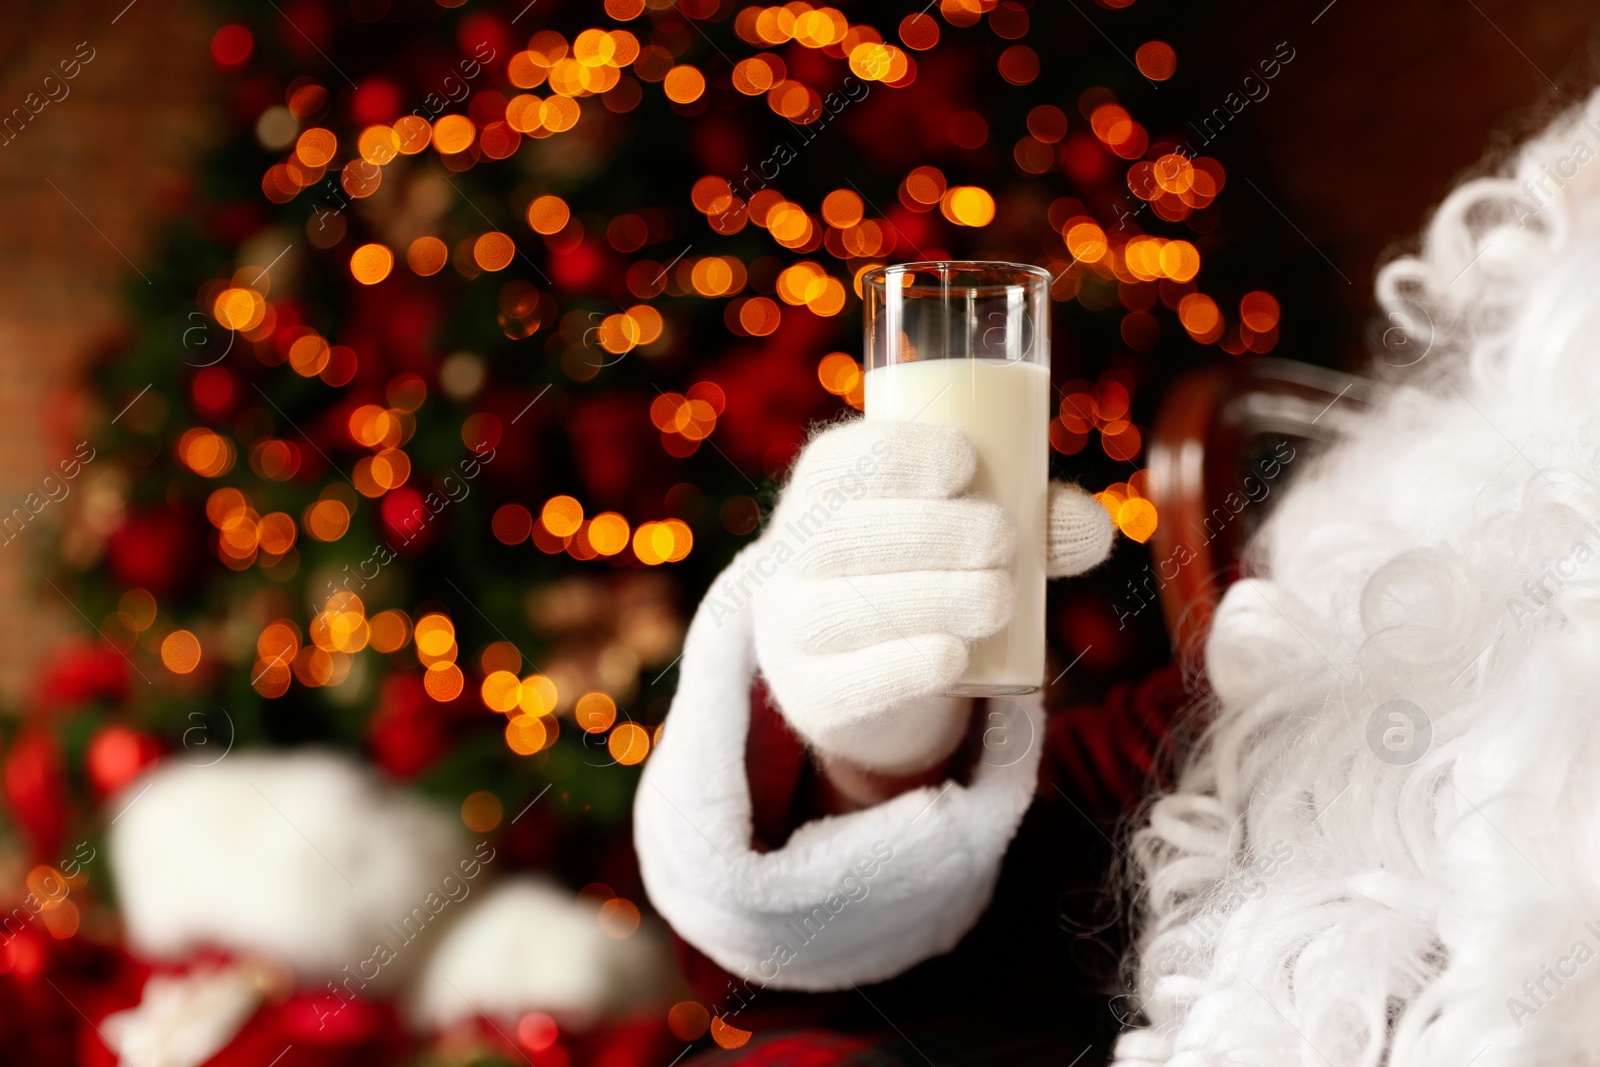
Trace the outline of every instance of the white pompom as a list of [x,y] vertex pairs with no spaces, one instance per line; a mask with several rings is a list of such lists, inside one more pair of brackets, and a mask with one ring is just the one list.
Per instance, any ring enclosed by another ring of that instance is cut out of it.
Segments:
[[634,1005],[666,986],[668,970],[664,943],[657,928],[648,923],[623,939],[612,938],[601,926],[597,906],[542,878],[518,877],[498,884],[465,912],[434,949],[411,993],[408,1014],[423,1029],[444,1029],[461,1020],[483,1015],[511,1022],[532,1011],[546,1012],[565,1025],[582,1028],[597,1018]]
[[[169,760],[128,787],[107,809],[119,813],[109,831],[110,860],[132,950],[152,958],[181,958],[206,947],[267,958],[291,969],[300,980],[318,983],[371,957],[375,944],[397,941],[389,925],[404,922],[446,878],[461,879],[460,863],[472,854],[453,818],[413,794],[387,784],[354,761],[323,751],[288,753],[235,753],[211,766],[196,767]],[[372,982],[381,990],[418,964],[421,951],[401,949]]]
[[227,1045],[255,1011],[263,998],[264,976],[254,968],[236,966],[200,970],[179,976],[155,975],[147,981],[138,1006],[107,1016],[99,1025],[100,1034],[119,1055],[119,1067],[198,1067]]

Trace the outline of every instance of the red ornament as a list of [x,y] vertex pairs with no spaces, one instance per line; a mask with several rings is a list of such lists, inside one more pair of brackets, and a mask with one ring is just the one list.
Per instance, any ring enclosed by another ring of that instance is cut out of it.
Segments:
[[921,250],[928,249],[934,236],[933,227],[933,217],[929,214],[913,212],[901,205],[897,204],[889,209],[886,217],[895,232],[897,250],[908,250],[918,258],[922,258]]
[[123,788],[159,757],[161,751],[154,738],[119,724],[107,727],[98,732],[89,744],[86,761],[90,782],[101,797],[109,796]]
[[587,499],[595,508],[624,506],[637,479],[651,477],[656,435],[649,421],[649,400],[642,395],[609,393],[585,398],[575,404],[566,425],[572,438],[574,457]]
[[[231,245],[238,245],[260,230],[266,222],[263,214],[257,206],[247,203],[237,203],[219,206],[206,217],[206,230],[209,235]],[[197,363],[216,358],[216,351],[197,350],[196,355],[189,357]],[[225,345],[225,341],[213,341],[212,343]]]
[[113,576],[118,583],[127,588],[142,587],[151,591],[158,599],[170,596],[180,590],[194,573],[199,546],[192,530],[181,518],[166,508],[138,511],[131,510],[107,541],[107,562]]
[[1093,136],[1081,133],[1069,137],[1062,145],[1059,152],[1061,164],[1067,175],[1074,183],[1085,186],[1095,186],[1104,183],[1112,174],[1112,158]]
[[67,785],[61,752],[53,736],[43,730],[31,728],[21,734],[4,757],[4,786],[7,808],[26,836],[32,856],[45,862],[57,862],[66,825]]
[[426,497],[415,488],[405,486],[392,490],[383,496],[379,511],[384,525],[386,541],[399,555],[414,556],[422,551],[431,543],[444,520],[441,514],[451,505],[450,498],[432,490]]
[[[723,176],[740,190],[751,176],[757,173],[751,163],[753,158],[744,125],[720,116],[712,115],[690,124],[690,137],[697,164],[704,173]],[[750,183],[751,193],[760,187],[760,181]],[[748,166],[750,174],[744,173]]]
[[648,1067],[653,1064],[668,1062],[681,1050],[683,1043],[672,1034],[662,1014],[648,1018],[638,1018],[599,1029],[588,1044],[594,1049],[592,1057],[584,1057],[592,1067]]
[[114,649],[88,639],[77,638],[60,641],[34,681],[33,710],[42,715],[60,709],[71,709],[98,699],[115,704],[126,698],[129,664]]
[[80,1067],[116,1067],[119,1058],[103,1045],[90,1022],[135,1005],[148,970],[119,949],[78,937],[58,942],[33,929],[25,929],[0,948],[0,1044],[8,1063],[76,1065]]
[[570,291],[579,291],[593,288],[602,278],[604,263],[604,257],[594,242],[585,239],[569,252],[551,256],[549,267],[553,280],[560,288]]
[[478,12],[463,19],[457,31],[457,42],[468,63],[472,60],[485,64],[499,63],[502,68],[510,58],[513,47],[511,30],[501,16],[485,12]]
[[376,77],[363,80],[353,94],[351,102],[351,113],[356,122],[363,126],[392,122],[398,114],[401,101],[399,88],[393,82],[385,78]]
[[474,95],[469,102],[467,115],[481,128],[505,119],[508,102],[507,98],[500,92],[493,90],[485,90]]
[[447,730],[441,715],[441,706],[427,696],[419,673],[393,673],[383,683],[376,712],[368,722],[368,740],[374,763],[390,774],[401,779],[410,779],[426,770],[446,749],[448,742]]
[[282,22],[278,34],[279,38],[294,54],[303,58],[320,56],[331,46],[334,27],[332,14],[325,6],[312,0],[297,0],[281,5]]
[[528,1051],[536,1053],[550,1049],[560,1036],[559,1028],[555,1020],[549,1015],[543,1012],[529,1012],[519,1020],[516,1030],[516,1040]]
[[722,361],[706,369],[705,377],[720,383],[727,399],[713,438],[732,461],[749,469],[776,471],[786,468],[804,441],[807,423],[831,400],[817,377],[817,363],[833,344],[838,324],[803,311],[787,310],[777,331],[757,344],[732,349]]
[[436,356],[431,344],[442,323],[444,314],[437,288],[398,270],[378,286],[358,286],[349,301],[349,319],[337,342],[355,350],[358,362],[357,381],[378,399],[384,385],[396,370],[412,371],[430,379],[436,371]]
[[215,419],[226,415],[231,409],[237,395],[234,379],[229,371],[219,365],[201,369],[195,376],[191,384],[191,395],[199,412],[209,418]]
[[222,69],[231,71],[240,67],[247,61],[253,50],[253,36],[247,27],[237,24],[228,24],[220,28],[213,36],[210,47],[213,58]]

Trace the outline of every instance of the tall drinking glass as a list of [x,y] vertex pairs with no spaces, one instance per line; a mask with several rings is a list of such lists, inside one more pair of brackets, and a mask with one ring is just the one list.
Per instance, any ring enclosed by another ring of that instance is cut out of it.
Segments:
[[1008,628],[974,645],[968,669],[950,691],[953,695],[990,696],[1034,692],[1043,684],[1045,648],[1045,564],[1051,395],[1048,294],[1051,276],[1041,268],[1013,263],[948,261],[889,265],[863,274],[865,353],[865,417],[873,420],[918,421],[962,429],[976,449],[977,467],[969,492],[1001,503],[1018,526],[1018,542],[1011,568],[1015,589],[1015,612]]

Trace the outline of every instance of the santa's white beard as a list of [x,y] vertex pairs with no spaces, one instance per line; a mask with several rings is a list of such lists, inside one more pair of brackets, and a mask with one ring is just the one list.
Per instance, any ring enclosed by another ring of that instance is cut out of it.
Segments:
[[1148,1026],[1122,1037],[1119,1063],[1525,1067],[1600,1063],[1600,515],[1600,97],[1524,146],[1505,176],[1468,181],[1440,207],[1418,255],[1392,263],[1379,278],[1379,296],[1413,347],[1389,346],[1390,363],[1421,361],[1387,374],[1391,393],[1375,412],[1346,418],[1344,441],[1300,471],[1216,616],[1205,657],[1216,700],[1213,724],[1174,792],[1157,800],[1134,846],[1144,905],[1135,983]]

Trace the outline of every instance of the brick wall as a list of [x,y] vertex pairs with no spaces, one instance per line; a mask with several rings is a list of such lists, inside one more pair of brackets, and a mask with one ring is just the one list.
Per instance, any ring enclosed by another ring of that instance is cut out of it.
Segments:
[[[75,426],[85,399],[75,384],[84,356],[117,328],[120,289],[147,261],[152,233],[163,219],[158,207],[203,149],[213,67],[207,45],[219,19],[194,0],[138,0],[123,12],[123,0],[0,4],[0,118],[24,104],[29,92],[45,96],[44,78],[87,43],[94,56],[68,83],[66,98],[50,102],[0,150],[0,511],[9,512],[72,447]],[[38,575],[39,540],[50,537],[45,515],[0,553],[0,706],[12,706],[25,689],[30,670],[59,634],[84,622]]]

